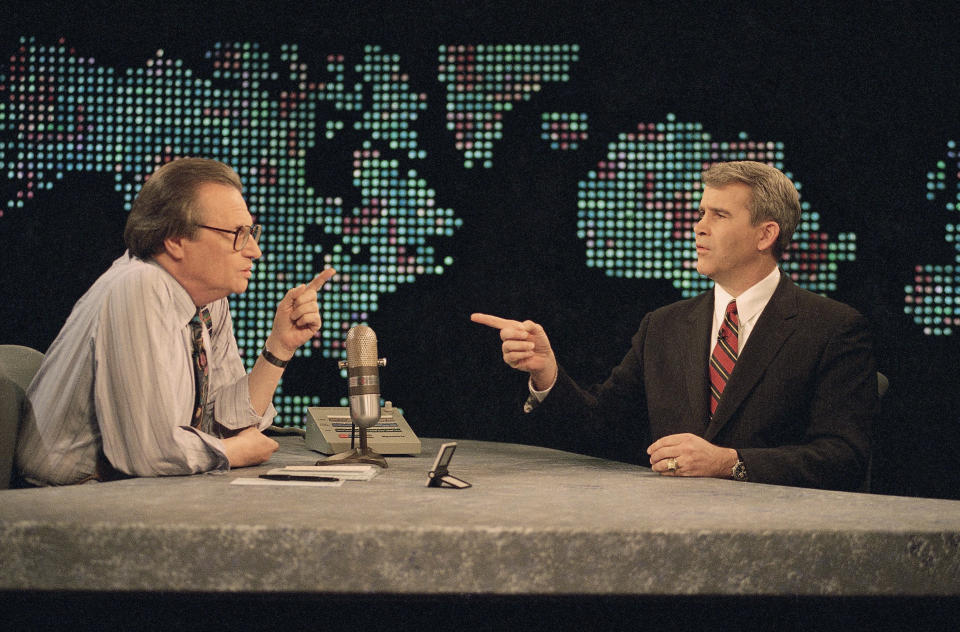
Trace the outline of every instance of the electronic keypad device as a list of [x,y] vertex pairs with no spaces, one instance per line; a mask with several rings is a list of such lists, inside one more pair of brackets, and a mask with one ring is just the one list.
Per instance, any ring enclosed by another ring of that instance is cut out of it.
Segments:
[[[305,443],[307,448],[324,454],[338,454],[349,450],[353,447],[351,438],[356,438],[348,407],[308,407],[304,418],[305,432]],[[394,408],[391,402],[387,401],[380,411],[380,418],[377,424],[367,429],[369,447],[379,453],[387,455],[418,455],[421,451],[421,442],[398,409]]]

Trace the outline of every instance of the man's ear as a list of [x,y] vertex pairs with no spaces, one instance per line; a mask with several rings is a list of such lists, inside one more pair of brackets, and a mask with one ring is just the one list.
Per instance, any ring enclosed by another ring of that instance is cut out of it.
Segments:
[[759,238],[757,246],[759,251],[772,249],[778,240],[780,232],[780,227],[775,221],[764,221],[759,227]]
[[179,261],[184,258],[184,243],[187,239],[181,236],[166,238],[163,243],[165,253],[174,260]]

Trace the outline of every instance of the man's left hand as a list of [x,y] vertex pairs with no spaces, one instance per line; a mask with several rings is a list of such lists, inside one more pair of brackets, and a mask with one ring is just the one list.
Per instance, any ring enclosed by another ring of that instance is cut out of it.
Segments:
[[314,277],[309,283],[290,289],[278,304],[271,333],[267,342],[267,349],[281,360],[288,360],[300,346],[313,337],[322,325],[317,296],[319,291],[330,278],[336,274],[336,270],[328,268]]
[[663,475],[701,477],[711,477],[730,478],[733,466],[737,463],[737,453],[734,449],[717,446],[694,434],[686,433],[664,436],[647,448],[652,470]]

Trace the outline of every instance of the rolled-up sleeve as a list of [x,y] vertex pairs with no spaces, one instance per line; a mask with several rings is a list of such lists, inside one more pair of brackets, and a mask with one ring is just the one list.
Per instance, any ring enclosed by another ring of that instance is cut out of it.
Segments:
[[250,402],[248,374],[242,363],[233,330],[232,318],[229,311],[227,299],[222,299],[209,306],[212,322],[212,329],[209,340],[211,376],[209,406],[211,406],[215,421],[224,427],[232,430],[255,426],[262,430],[270,426],[276,414],[275,407],[270,403],[262,416],[256,412]]

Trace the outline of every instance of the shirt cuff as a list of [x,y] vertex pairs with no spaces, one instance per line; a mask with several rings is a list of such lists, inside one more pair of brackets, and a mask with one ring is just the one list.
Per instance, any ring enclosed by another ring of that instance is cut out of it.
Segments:
[[221,438],[204,433],[193,427],[182,427],[185,431],[192,432],[202,443],[205,449],[200,449],[195,445],[186,447],[185,451],[189,473],[198,473],[214,471],[229,471],[229,464]]
[[543,401],[549,394],[556,383],[556,378],[554,381],[547,389],[540,391],[536,390],[534,386],[531,377],[528,380],[528,387],[530,392],[533,397],[535,397],[538,403]]
[[541,391],[535,389],[531,377],[528,381],[528,388],[530,393],[523,407],[524,413],[530,413],[549,395],[556,382],[546,389]]

